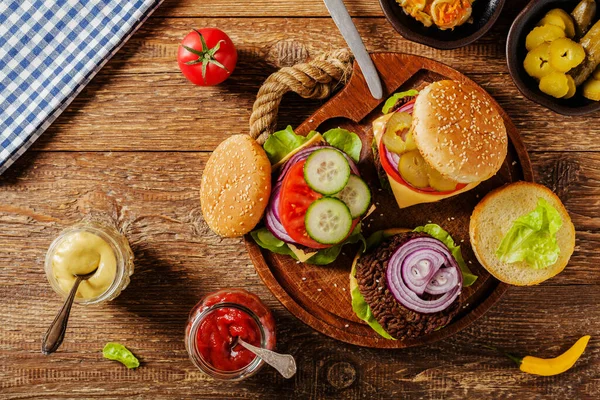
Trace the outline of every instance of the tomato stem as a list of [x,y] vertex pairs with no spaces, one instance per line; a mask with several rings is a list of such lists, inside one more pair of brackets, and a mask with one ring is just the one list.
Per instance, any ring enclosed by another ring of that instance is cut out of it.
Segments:
[[197,60],[192,60],[185,63],[187,65],[191,65],[202,64],[202,76],[205,83],[207,82],[206,77],[207,68],[209,64],[213,64],[220,68],[221,68],[230,73],[230,71],[221,63],[215,58],[215,54],[219,51],[221,44],[225,40],[221,40],[212,48],[208,47],[204,38],[200,31],[193,29],[199,36],[202,46],[202,50],[197,50],[188,46],[182,44],[182,47],[193,54],[198,56]]

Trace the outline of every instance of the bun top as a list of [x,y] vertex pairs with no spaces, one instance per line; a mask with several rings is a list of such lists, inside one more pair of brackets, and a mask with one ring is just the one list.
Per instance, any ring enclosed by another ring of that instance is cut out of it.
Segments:
[[217,146],[207,162],[203,173],[201,187],[201,206],[204,219],[214,232],[225,237],[233,237],[242,235],[251,231],[260,220],[269,200],[271,189],[271,164],[262,147],[248,135],[236,135],[230,137]]
[[485,95],[476,88],[469,85],[450,80],[442,80],[431,84],[421,90],[416,99],[413,114],[413,134],[415,142],[424,159],[431,167],[450,179],[465,184],[483,181],[491,177],[500,169],[507,154],[507,133],[501,116]]

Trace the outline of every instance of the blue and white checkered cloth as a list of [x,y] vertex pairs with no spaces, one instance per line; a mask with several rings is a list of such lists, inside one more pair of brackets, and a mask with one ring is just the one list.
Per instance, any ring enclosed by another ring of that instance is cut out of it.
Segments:
[[0,0],[0,175],[48,128],[99,70],[119,49],[163,0]]

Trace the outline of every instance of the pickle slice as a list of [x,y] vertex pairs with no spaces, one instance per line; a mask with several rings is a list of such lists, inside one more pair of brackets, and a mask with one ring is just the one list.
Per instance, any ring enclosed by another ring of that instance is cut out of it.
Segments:
[[575,83],[574,79],[569,75],[567,75],[568,92],[567,93],[563,98],[566,99],[572,98],[575,94],[577,89]]
[[567,37],[572,38],[575,36],[575,25],[572,17],[565,11],[561,9],[557,8],[549,11],[540,22],[537,26],[542,26],[548,24],[557,26],[564,30]]
[[412,123],[412,116],[405,112],[395,112],[388,122],[382,139],[387,149],[392,152],[399,154],[416,149],[412,134],[410,130]]
[[420,189],[429,187],[428,166],[418,150],[414,150],[404,153],[401,157],[399,163],[399,172],[404,180],[411,185]]
[[428,166],[429,185],[434,189],[441,192],[451,191],[456,190],[457,182],[445,177],[440,173],[436,170]]

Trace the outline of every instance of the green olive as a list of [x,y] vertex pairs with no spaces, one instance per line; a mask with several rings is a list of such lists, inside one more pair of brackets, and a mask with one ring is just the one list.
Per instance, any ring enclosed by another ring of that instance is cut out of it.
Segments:
[[598,101],[600,101],[600,80],[592,79],[590,79],[584,83],[583,88],[583,96],[591,100]]
[[554,9],[549,11],[539,23],[538,26],[548,25],[554,25],[560,27],[565,33],[567,37],[572,38],[575,36],[575,27],[574,22],[571,16],[565,11],[561,9]]
[[412,134],[410,130],[412,123],[412,116],[405,112],[395,112],[389,120],[388,122],[382,139],[387,149],[392,152],[399,154],[416,149]]
[[403,154],[400,159],[399,164],[399,172],[404,180],[411,185],[417,188],[425,188],[429,186],[429,180],[427,172],[428,168],[425,161],[418,150],[413,150]]
[[549,50],[550,46],[548,43],[543,43],[535,48],[528,52],[526,56],[523,64],[526,71],[529,75],[535,78],[539,79],[548,74],[554,71],[549,62],[550,56]]
[[554,97],[559,98],[563,97],[567,94],[569,90],[568,81],[567,75],[563,73],[559,72],[553,72],[541,78],[539,84],[539,88],[542,92]]
[[550,63],[553,69],[560,72],[567,72],[581,63],[585,58],[585,50],[581,45],[567,38],[560,38],[551,42],[549,47],[550,57]]
[[572,98],[575,94],[577,89],[575,83],[574,78],[569,75],[567,75],[568,92],[567,93],[563,98],[567,99]]
[[542,26],[536,27],[527,35],[526,40],[526,48],[528,51],[533,49],[543,43],[547,42],[551,42],[556,39],[565,37],[566,35],[564,30],[554,25],[547,24]]
[[434,189],[441,192],[450,191],[454,191],[457,185],[457,182],[443,176],[442,174],[430,167],[428,169],[429,185]]

